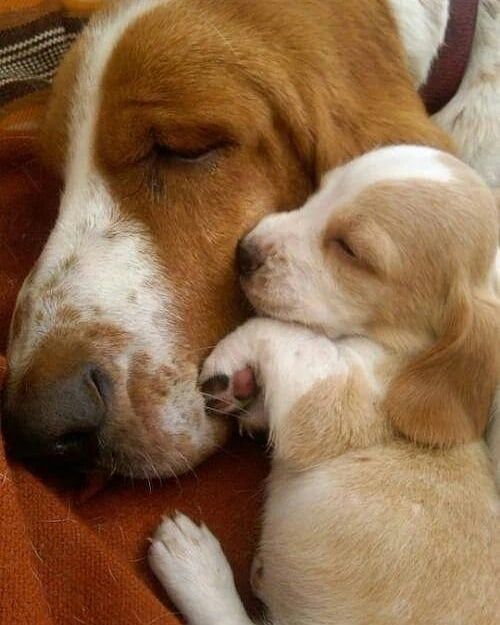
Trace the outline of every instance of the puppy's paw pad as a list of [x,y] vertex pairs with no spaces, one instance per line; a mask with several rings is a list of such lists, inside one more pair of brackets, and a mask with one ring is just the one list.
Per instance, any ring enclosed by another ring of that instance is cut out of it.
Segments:
[[205,361],[200,376],[200,381],[203,383],[211,379],[219,379],[223,376],[230,378],[238,371],[246,368],[252,360],[252,355],[253,351],[250,347],[248,342],[242,335],[242,326],[234,332],[225,337],[218,343]]
[[249,406],[250,406],[258,393],[258,389],[254,374],[251,368],[247,366],[242,369],[238,370],[231,374],[217,374],[205,381],[202,385],[201,390],[204,395],[207,407],[217,412],[222,412],[226,414],[242,412]]

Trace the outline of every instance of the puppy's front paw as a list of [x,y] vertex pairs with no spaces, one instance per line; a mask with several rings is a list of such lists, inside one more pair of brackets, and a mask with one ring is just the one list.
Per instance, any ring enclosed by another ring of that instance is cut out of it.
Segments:
[[185,515],[176,513],[174,517],[165,519],[158,528],[153,538],[148,556],[149,564],[173,601],[192,625],[219,625],[232,622],[231,617],[236,622],[248,622],[235,588],[231,569],[218,541],[205,525],[198,526]]
[[255,332],[252,332],[255,324],[248,322],[225,337],[218,343],[206,360],[203,366],[200,376],[200,382],[203,383],[210,379],[216,378],[227,384],[236,372],[245,370],[253,367],[255,359],[255,341],[253,340]]
[[227,370],[223,373],[218,373],[202,382],[201,388],[208,408],[220,412],[228,414],[244,411],[246,407],[250,405],[258,392],[257,385],[253,371],[249,366],[233,373]]
[[226,374],[218,374],[202,383],[202,389],[208,410],[217,413],[232,414],[238,419],[240,436],[245,433],[252,437],[255,432],[266,430],[268,425],[263,396],[259,392],[254,373],[249,366],[234,373],[231,377]]

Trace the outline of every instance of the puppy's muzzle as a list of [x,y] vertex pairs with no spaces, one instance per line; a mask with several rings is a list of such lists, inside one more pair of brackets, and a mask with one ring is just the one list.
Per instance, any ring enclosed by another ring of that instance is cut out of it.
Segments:
[[265,263],[265,254],[260,247],[244,238],[239,241],[236,252],[236,259],[238,271],[241,277],[248,278],[258,270]]

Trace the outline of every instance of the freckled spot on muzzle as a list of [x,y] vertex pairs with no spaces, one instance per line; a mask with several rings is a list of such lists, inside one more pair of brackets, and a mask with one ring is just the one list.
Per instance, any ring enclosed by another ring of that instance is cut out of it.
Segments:
[[162,405],[169,394],[171,387],[175,383],[178,376],[177,372],[172,368],[164,364],[156,365],[148,354],[144,352],[140,352],[134,356],[131,363],[127,380],[127,392],[134,410],[137,415],[142,417],[147,422],[150,418],[152,405]]

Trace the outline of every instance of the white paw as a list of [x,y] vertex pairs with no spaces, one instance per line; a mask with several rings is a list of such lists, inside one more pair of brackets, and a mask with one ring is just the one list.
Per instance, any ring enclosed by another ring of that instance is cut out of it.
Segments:
[[255,357],[257,348],[256,341],[256,334],[253,330],[257,327],[256,320],[251,320],[228,335],[220,341],[205,361],[200,376],[200,384],[212,379],[220,379],[224,377],[230,380],[236,372],[250,368],[253,369],[255,364]]
[[267,421],[263,400],[259,393],[260,389],[256,377],[256,364],[257,338],[255,330],[261,324],[256,324],[256,320],[252,320],[226,337],[219,343],[205,362],[200,377],[201,388],[208,408],[216,413],[232,414],[238,417],[240,434],[247,433],[251,435],[256,431],[267,429]]
[[252,368],[247,367],[232,374],[219,374],[205,381],[202,385],[201,390],[205,398],[207,410],[218,414],[227,414],[237,417],[240,435],[247,434],[252,437],[255,432],[267,430],[268,422],[263,396],[257,385]]
[[191,625],[199,625],[250,624],[236,590],[231,569],[218,541],[205,525],[198,526],[185,515],[177,513],[173,517],[164,519],[154,535],[148,556],[149,564],[173,601]]
[[[339,372],[339,359],[337,347],[327,337],[319,335],[304,327],[271,319],[257,318],[248,321],[226,337],[217,345],[205,362],[200,377],[203,391],[210,407],[218,413],[237,413],[240,419],[240,430],[249,431],[268,429],[270,420],[274,421],[287,413],[298,398],[305,394],[317,382]],[[259,393],[254,394],[238,392],[242,385],[236,382],[250,370]],[[248,398],[259,400],[248,403]]]

